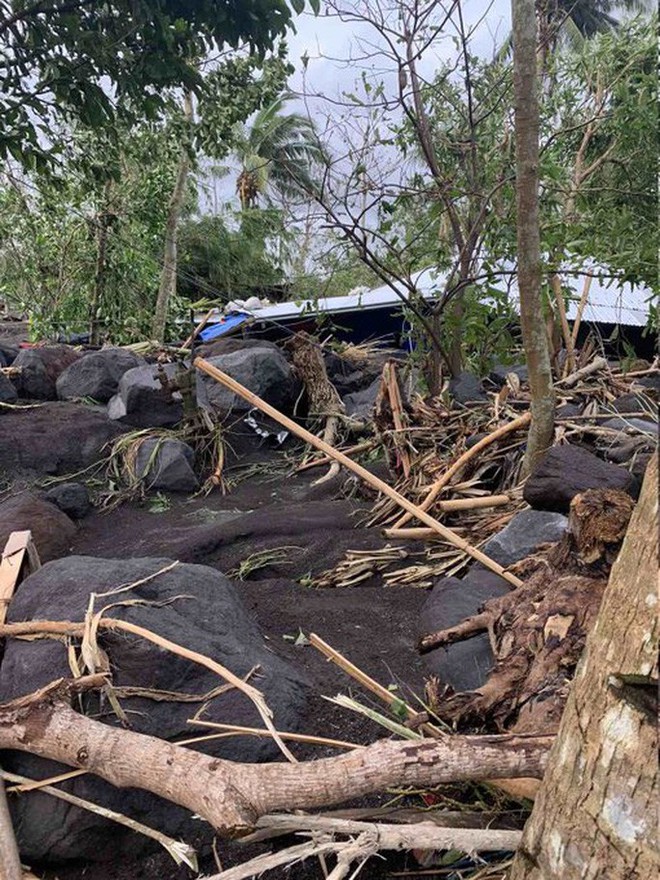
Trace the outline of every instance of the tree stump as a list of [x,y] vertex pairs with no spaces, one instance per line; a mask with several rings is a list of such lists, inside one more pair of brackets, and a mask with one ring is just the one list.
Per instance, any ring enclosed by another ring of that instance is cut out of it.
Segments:
[[620,555],[613,567],[596,625],[589,637],[561,723],[544,778],[508,880],[597,880],[645,880],[659,875],[660,863],[657,834],[658,742],[652,686],[657,676],[658,625],[657,610],[658,539],[658,459],[656,455],[648,467],[641,497],[633,514]]

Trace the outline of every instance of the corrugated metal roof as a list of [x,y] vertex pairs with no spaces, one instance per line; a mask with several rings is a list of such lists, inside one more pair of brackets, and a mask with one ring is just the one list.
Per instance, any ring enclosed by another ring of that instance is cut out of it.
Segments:
[[[580,273],[571,268],[561,274],[562,284],[572,290],[567,312],[570,321],[576,317],[578,305],[586,277],[591,277],[588,301],[583,314],[583,320],[597,323],[620,324],[626,326],[645,326],[648,321],[651,303],[655,295],[651,289],[622,282],[606,269],[587,261]],[[250,312],[257,319],[279,321],[307,315],[326,313],[339,314],[349,312],[395,306],[408,298],[408,291],[404,288],[398,288],[398,293],[388,284],[377,288],[349,295],[275,304],[256,309]],[[419,293],[426,299],[432,299],[442,292],[447,274],[430,266],[411,277]],[[504,264],[497,281],[491,286],[507,294],[511,305],[518,311],[518,290],[515,272],[511,264]]]

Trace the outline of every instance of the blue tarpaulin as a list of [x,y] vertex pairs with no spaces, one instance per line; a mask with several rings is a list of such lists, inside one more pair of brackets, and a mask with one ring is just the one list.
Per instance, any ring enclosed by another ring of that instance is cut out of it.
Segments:
[[223,316],[220,321],[205,328],[199,333],[199,337],[202,341],[206,342],[222,336],[237,328],[248,320],[251,316],[245,313],[236,313],[227,316]]

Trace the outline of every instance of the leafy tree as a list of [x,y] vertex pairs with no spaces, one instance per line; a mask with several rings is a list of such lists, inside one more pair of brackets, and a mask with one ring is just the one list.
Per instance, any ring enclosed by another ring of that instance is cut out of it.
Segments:
[[242,211],[237,223],[232,217],[206,216],[188,219],[182,225],[179,245],[181,273],[178,285],[179,294],[193,301],[220,297],[225,300],[254,295],[275,298],[285,279],[277,257],[273,252],[275,239],[284,234],[283,215],[275,208],[261,209],[255,208]]
[[253,208],[273,190],[288,199],[300,198],[301,192],[313,190],[313,168],[324,160],[324,152],[320,144],[314,125],[309,118],[296,113],[286,114],[281,111],[290,97],[285,95],[277,98],[258,112],[249,125],[236,125],[233,134],[233,151],[241,166],[237,181],[237,191],[243,209]]
[[[256,57],[273,47],[275,41],[291,23],[291,9],[285,0],[197,0],[111,0],[101,3],[80,0],[0,0],[0,160],[10,155],[25,167],[45,169],[60,145],[53,135],[62,121],[81,122],[90,128],[111,128],[119,115],[131,123],[145,118],[152,120],[167,112],[168,90],[177,87],[202,95],[207,83],[194,61],[245,43]],[[304,0],[292,0],[291,5],[299,13],[304,6]]]

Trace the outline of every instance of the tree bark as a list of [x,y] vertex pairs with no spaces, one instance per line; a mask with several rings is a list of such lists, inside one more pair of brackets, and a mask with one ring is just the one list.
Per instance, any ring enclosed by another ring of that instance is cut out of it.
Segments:
[[[174,188],[170,200],[165,232],[164,254],[160,282],[152,326],[152,339],[160,342],[164,341],[169,304],[172,297],[176,292],[178,228],[184,201],[190,165],[190,157],[187,143],[182,146]],[[188,124],[193,122],[193,114],[192,93],[188,91],[184,96],[184,114]]]
[[241,764],[213,757],[145,735],[103,724],[74,711],[64,700],[66,689],[52,687],[44,689],[37,698],[26,697],[0,707],[0,748],[25,751],[95,773],[118,787],[140,787],[185,807],[206,819],[223,835],[232,836],[250,830],[259,816],[282,810],[305,809],[328,805],[398,785],[436,785],[451,781],[540,775],[543,771],[551,737],[448,737],[442,740],[381,741],[336,757],[301,763]]
[[514,69],[518,275],[521,327],[529,375],[532,417],[523,467],[524,473],[529,473],[538,459],[552,443],[554,424],[555,400],[548,344],[545,332],[541,299],[541,272],[538,192],[539,186],[539,116],[536,47],[537,30],[534,0],[512,0]]
[[657,685],[644,686],[644,679],[657,677],[658,626],[657,607],[658,533],[658,460],[656,455],[647,469],[642,494],[633,515],[620,555],[613,567],[596,624],[589,637],[549,760],[548,767],[508,880],[590,880],[645,880],[659,875],[660,863],[657,834],[658,740],[656,723]]

